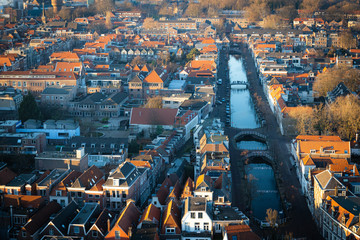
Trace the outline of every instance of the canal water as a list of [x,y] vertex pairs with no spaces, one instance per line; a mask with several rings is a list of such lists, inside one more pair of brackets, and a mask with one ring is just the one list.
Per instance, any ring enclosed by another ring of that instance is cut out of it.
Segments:
[[[246,164],[245,170],[251,189],[251,210],[254,217],[260,220],[265,220],[266,214],[266,210],[269,208],[281,211],[280,196],[277,189],[273,168],[267,164],[259,163]],[[253,129],[261,126],[257,117],[249,90],[245,88],[246,89],[231,89],[230,101],[231,111],[231,126],[242,129]],[[237,56],[233,56],[231,55],[229,59],[229,70],[230,82],[237,81],[243,81],[248,82],[245,69],[243,64],[243,60]],[[266,150],[267,146],[266,143],[250,138],[239,139],[236,146],[240,149],[255,150]],[[261,162],[261,158],[260,161],[254,161],[257,162]]]
[[260,220],[265,220],[266,216],[266,210],[270,208],[275,209],[279,212],[281,209],[279,192],[278,192],[272,167],[266,164],[249,164],[245,166],[245,169],[250,186],[251,206],[251,210],[254,217]]
[[[231,105],[231,127],[252,129],[260,127],[260,124],[256,114],[250,93],[247,88],[239,89],[231,89],[230,99]],[[229,61],[229,72],[230,82],[237,81],[243,81],[248,82],[242,59],[231,55]]]

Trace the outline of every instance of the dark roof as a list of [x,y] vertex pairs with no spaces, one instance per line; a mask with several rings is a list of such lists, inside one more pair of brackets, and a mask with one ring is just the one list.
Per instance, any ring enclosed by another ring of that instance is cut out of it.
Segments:
[[130,122],[130,124],[134,124],[155,125],[172,125],[174,124],[176,115],[177,115],[178,109],[154,108],[132,108]]
[[347,210],[349,212],[356,216],[359,216],[360,212],[360,199],[359,197],[351,196],[332,196],[331,198],[343,208]]
[[85,144],[85,152],[89,154],[108,153],[117,152],[122,148],[122,144],[126,149],[128,144],[128,139],[126,138],[109,138],[87,137],[77,136],[72,138],[68,141],[68,142],[67,146],[62,150],[66,151],[69,150],[69,151],[79,147],[82,145],[80,144]]
[[33,234],[48,221],[51,215],[56,213],[61,210],[61,206],[55,201],[52,201],[47,205],[42,208],[36,213],[31,218],[23,227],[29,235]]
[[5,185],[12,181],[16,176],[16,173],[15,173],[8,168],[6,166],[4,169],[0,170],[0,185]]
[[93,186],[101,179],[102,179],[104,175],[102,171],[94,165],[89,168],[79,177],[78,177],[72,185],[71,188],[84,188],[87,190],[88,190]]
[[151,227],[151,226],[149,227],[140,229],[136,230],[136,231],[131,238],[131,240],[153,240],[159,237],[157,235],[158,229],[158,227],[156,226]]
[[96,225],[101,232],[102,232],[105,236],[108,230],[107,228],[108,220],[109,219],[111,223],[115,218],[116,214],[109,211],[110,210],[104,209],[99,216],[95,222],[94,225]]
[[327,98],[326,96],[327,101],[331,103],[332,102],[336,101],[337,98],[342,96],[346,96],[352,93],[350,91],[343,82],[340,82],[332,91],[327,93]]
[[199,110],[201,109],[209,103],[201,99],[188,99],[190,100],[185,100],[180,106],[179,108],[182,110]]
[[113,186],[113,179],[119,179],[119,186],[131,186],[138,178],[142,173],[133,164],[128,162],[124,162],[116,169],[114,173],[111,174],[104,185],[109,186]]
[[78,213],[80,209],[80,208],[76,202],[73,201],[65,207],[61,212],[59,212],[51,222],[65,235],[67,232],[67,228],[69,224]]
[[42,94],[69,94],[70,91],[72,87],[48,87],[43,90]]

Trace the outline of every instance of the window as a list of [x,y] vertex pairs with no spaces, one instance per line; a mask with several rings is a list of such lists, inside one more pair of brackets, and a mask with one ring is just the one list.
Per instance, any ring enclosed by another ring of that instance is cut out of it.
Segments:
[[195,231],[201,230],[200,229],[200,223],[195,223]]
[[26,238],[27,235],[25,231],[22,232],[22,237],[25,238]]
[[88,195],[89,198],[93,198],[93,195]]
[[75,234],[79,234],[80,230],[78,226],[74,226],[74,232]]
[[120,239],[120,231],[115,231],[115,239]]
[[54,230],[50,228],[49,231],[49,235],[54,235]]
[[204,223],[204,230],[207,231],[209,230],[209,223]]
[[98,237],[98,232],[94,230],[92,232],[92,236],[94,237]]
[[191,213],[191,218],[194,219],[195,219],[195,213]]
[[222,196],[220,197],[219,198],[219,202],[223,203],[224,201],[224,197]]
[[199,212],[198,214],[198,218],[201,219],[202,219],[203,215],[203,213]]
[[76,143],[73,143],[72,146],[72,148],[76,148]]
[[100,195],[95,195],[95,198],[98,199],[100,198]]
[[61,190],[57,190],[56,192],[56,196],[61,196],[62,191]]
[[95,148],[95,144],[91,144],[91,148]]
[[175,228],[166,228],[166,233],[169,234],[174,234],[175,232]]

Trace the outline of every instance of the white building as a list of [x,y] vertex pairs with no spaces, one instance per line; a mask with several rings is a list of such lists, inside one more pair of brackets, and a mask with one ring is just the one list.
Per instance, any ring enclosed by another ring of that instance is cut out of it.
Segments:
[[211,204],[204,198],[196,197],[192,197],[185,200],[184,210],[184,214],[181,221],[182,231],[182,240],[212,240],[212,209]]
[[43,126],[38,120],[28,119],[24,124],[23,128],[17,128],[15,132],[24,133],[29,133],[40,132],[46,134],[46,138],[49,142],[53,142],[55,143],[60,142],[65,142],[69,139],[76,136],[80,136],[80,128],[79,123],[73,120],[57,120],[59,121],[52,120],[48,120],[43,123]]

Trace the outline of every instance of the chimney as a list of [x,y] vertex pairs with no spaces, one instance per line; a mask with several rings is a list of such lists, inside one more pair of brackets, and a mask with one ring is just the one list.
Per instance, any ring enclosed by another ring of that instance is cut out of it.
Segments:
[[358,142],[358,138],[359,134],[357,132],[356,135],[355,141]]
[[132,227],[130,226],[128,230],[128,236],[130,240],[132,236]]
[[110,219],[109,217],[107,220],[107,231],[110,232],[111,228]]
[[335,186],[335,191],[334,195],[337,196],[338,196],[338,186]]

